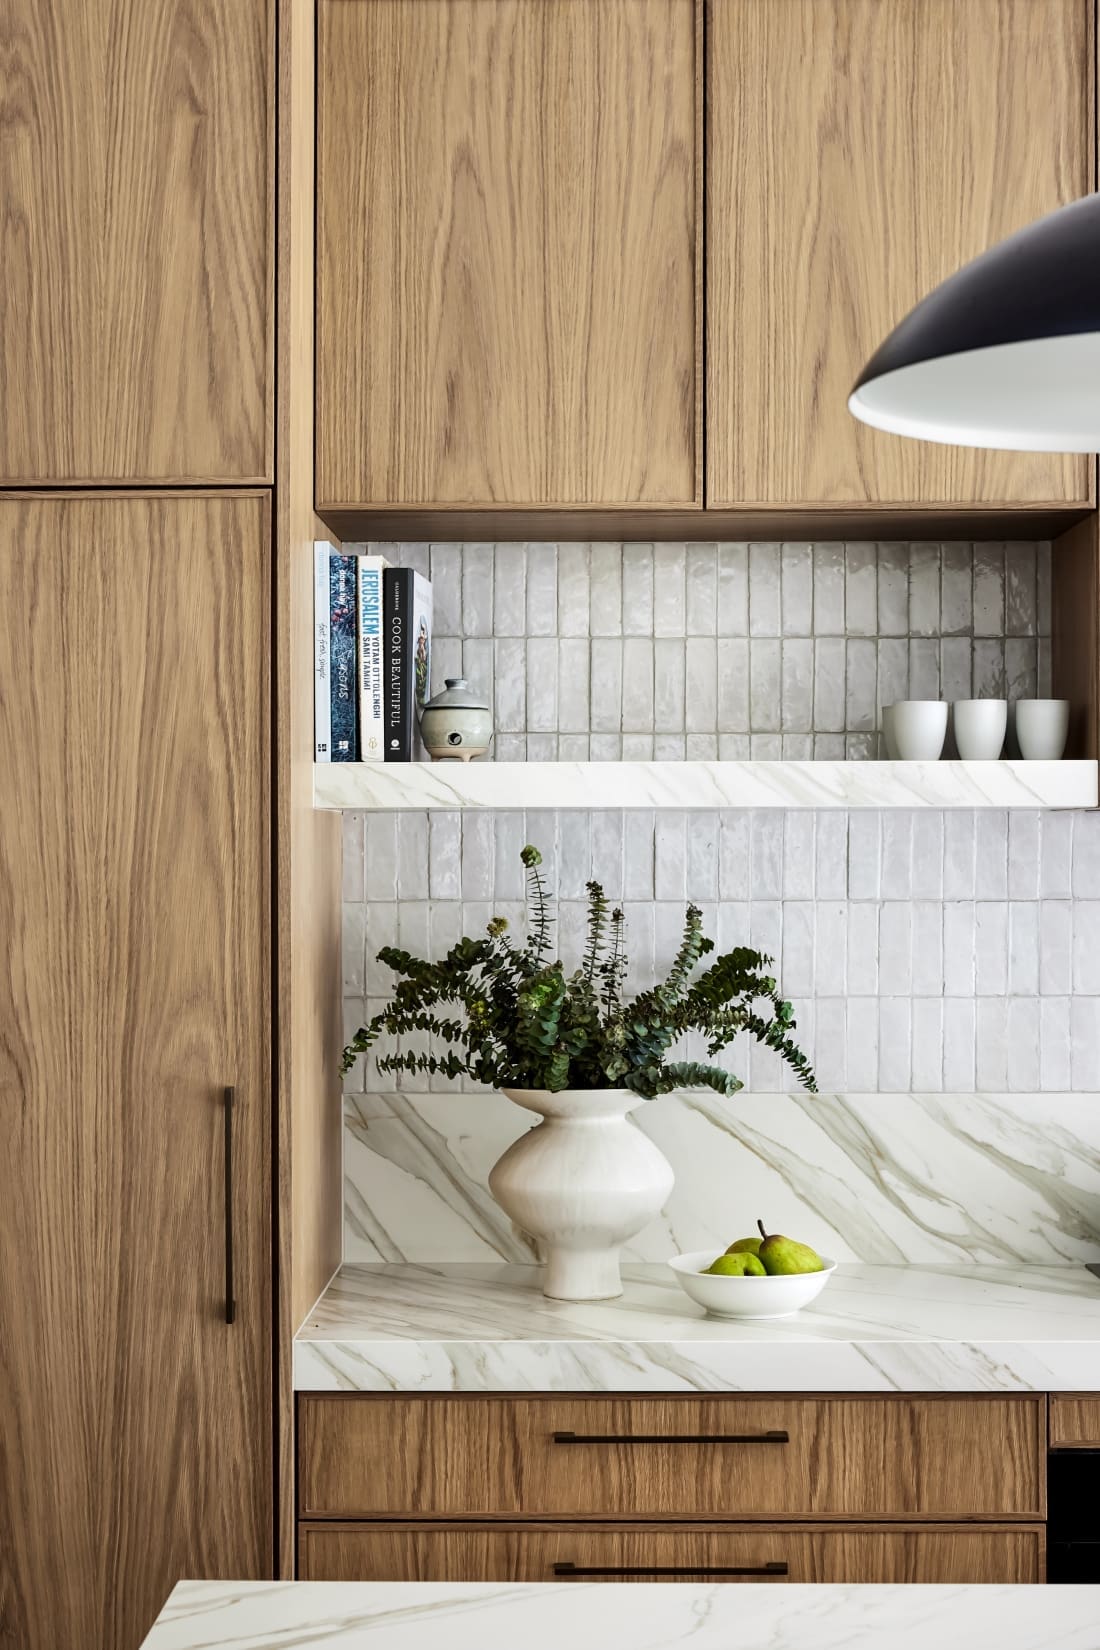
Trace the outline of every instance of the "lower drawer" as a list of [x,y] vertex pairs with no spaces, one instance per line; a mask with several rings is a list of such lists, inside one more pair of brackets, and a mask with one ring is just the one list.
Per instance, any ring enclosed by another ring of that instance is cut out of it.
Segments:
[[604,1581],[779,1581],[825,1583],[1039,1583],[1045,1579],[1044,1526],[862,1526],[795,1525],[666,1527],[650,1524],[609,1527],[544,1524],[303,1524],[299,1526],[299,1579],[311,1580],[551,1582],[572,1579]]

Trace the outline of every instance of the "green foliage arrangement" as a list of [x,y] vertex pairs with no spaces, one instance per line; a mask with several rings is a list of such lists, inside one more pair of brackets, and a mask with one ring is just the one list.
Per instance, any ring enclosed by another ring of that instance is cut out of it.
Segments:
[[392,945],[384,947],[377,956],[400,977],[390,1005],[360,1029],[344,1052],[344,1071],[384,1035],[393,1038],[428,1032],[444,1052],[402,1048],[380,1057],[378,1069],[471,1078],[494,1087],[550,1090],[626,1088],[646,1098],[685,1088],[707,1088],[731,1096],[744,1086],[738,1077],[714,1065],[666,1058],[672,1046],[685,1032],[703,1032],[712,1058],[744,1030],[782,1056],[807,1090],[817,1092],[812,1067],[790,1037],[796,1026],[791,1004],[779,996],[769,957],[743,946],[721,956],[693,980],[697,964],[715,947],[702,931],[701,910],[688,905],[681,944],[664,982],[628,1001],[622,990],[627,967],[622,909],[610,909],[600,883],[588,882],[587,940],[580,966],[572,974],[550,957],[552,918],[538,850],[529,845],[520,854],[526,873],[529,932],[522,949],[508,938],[506,918],[492,918],[482,939],[462,938],[439,963],[425,962]]

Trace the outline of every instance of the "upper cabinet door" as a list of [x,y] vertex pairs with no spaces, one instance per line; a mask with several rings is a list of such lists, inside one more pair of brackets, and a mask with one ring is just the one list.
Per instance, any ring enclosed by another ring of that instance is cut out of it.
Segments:
[[0,9],[0,260],[0,483],[262,481],[272,476],[273,0],[7,0]]
[[943,278],[1007,234],[1092,188],[1091,0],[710,0],[708,9],[707,256],[707,504],[1016,504],[1087,501],[1092,464],[1086,458],[966,450],[893,437],[858,424],[845,409],[848,392],[863,363],[905,313]]
[[702,499],[699,431],[701,26],[696,0],[321,0],[319,41],[317,498],[320,504],[471,505],[698,505]]

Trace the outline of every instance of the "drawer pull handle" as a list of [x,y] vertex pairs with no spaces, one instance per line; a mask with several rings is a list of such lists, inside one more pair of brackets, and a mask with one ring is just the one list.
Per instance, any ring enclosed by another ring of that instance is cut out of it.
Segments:
[[787,1561],[775,1561],[759,1566],[578,1566],[571,1562],[554,1563],[553,1575],[565,1579],[580,1577],[613,1576],[629,1577],[638,1576],[742,1576],[785,1577],[789,1572]]
[[619,1435],[581,1434],[571,1431],[555,1431],[552,1435],[553,1443],[559,1445],[622,1445],[649,1444],[736,1445],[785,1444],[790,1442],[788,1431],[779,1429],[753,1434],[672,1434],[633,1434]]

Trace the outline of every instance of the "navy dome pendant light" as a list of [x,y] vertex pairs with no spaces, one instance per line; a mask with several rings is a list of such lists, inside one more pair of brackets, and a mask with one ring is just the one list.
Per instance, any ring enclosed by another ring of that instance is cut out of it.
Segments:
[[1063,207],[1001,242],[947,279],[912,310],[871,357],[850,394],[848,409],[864,423],[896,434],[967,447],[1011,450],[1092,453],[1100,450],[1100,195],[1094,194]]

